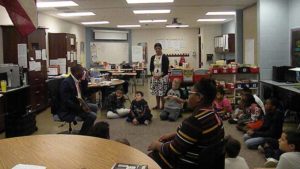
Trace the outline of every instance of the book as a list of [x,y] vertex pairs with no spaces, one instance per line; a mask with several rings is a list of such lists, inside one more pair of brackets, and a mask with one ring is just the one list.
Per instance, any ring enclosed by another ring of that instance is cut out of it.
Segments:
[[117,163],[115,163],[111,169],[148,169],[148,166],[146,165],[132,164]]

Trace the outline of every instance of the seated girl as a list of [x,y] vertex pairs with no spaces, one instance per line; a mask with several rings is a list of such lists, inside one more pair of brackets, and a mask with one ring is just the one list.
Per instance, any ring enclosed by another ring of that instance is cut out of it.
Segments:
[[220,87],[217,88],[217,93],[215,101],[214,100],[213,105],[215,110],[223,120],[226,120],[230,118],[231,117],[232,109],[231,103],[230,100],[225,97],[225,93],[224,88],[220,86]]

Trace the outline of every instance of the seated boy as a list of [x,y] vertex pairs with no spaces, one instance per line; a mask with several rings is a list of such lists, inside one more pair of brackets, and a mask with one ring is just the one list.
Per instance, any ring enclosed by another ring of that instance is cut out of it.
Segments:
[[279,140],[279,149],[285,153],[281,155],[277,166],[276,169],[299,169],[300,163],[300,133],[298,132],[284,132]]
[[263,143],[265,138],[269,138],[278,139],[280,136],[282,132],[283,118],[283,113],[278,111],[278,108],[279,104],[278,100],[274,98],[271,98],[266,100],[265,104],[265,108],[266,114],[263,119],[263,123],[261,127],[257,129],[252,130],[250,128],[244,136],[245,143],[248,148],[251,149],[256,149],[259,145]]
[[217,93],[216,98],[213,104],[215,110],[223,120],[226,120],[230,118],[231,117],[232,109],[231,102],[225,96],[225,92],[223,87],[218,87],[217,89]]
[[247,163],[243,157],[238,156],[240,152],[241,146],[240,142],[238,140],[234,139],[230,136],[227,136],[227,138],[225,138],[225,151],[226,155],[225,164],[225,169],[249,169]]
[[152,118],[152,116],[151,112],[147,103],[148,102],[144,100],[143,96],[144,96],[143,92],[139,91],[138,90],[135,94],[135,100],[132,101],[130,109],[130,112],[127,119],[128,122],[131,122],[135,125],[142,124],[148,125],[150,122]]
[[281,136],[281,137],[277,142],[277,144],[271,143],[271,144],[267,141],[264,145],[264,150],[265,156],[267,159],[266,163],[263,165],[268,168],[273,167],[278,167],[275,169],[298,169],[300,165],[300,133],[295,131],[284,131]]
[[184,101],[185,102],[186,102],[183,97],[183,92],[180,88],[180,83],[181,83],[180,79],[175,78],[172,83],[172,88],[168,90],[166,95],[164,98],[165,102],[164,109],[160,114],[160,119],[163,120],[176,121],[179,117],[180,116]]
[[111,119],[123,117],[127,116],[130,111],[130,109],[126,109],[124,105],[125,101],[125,99],[123,95],[123,91],[118,89],[115,93],[113,93],[108,96],[107,105],[108,112],[107,113],[107,118]]

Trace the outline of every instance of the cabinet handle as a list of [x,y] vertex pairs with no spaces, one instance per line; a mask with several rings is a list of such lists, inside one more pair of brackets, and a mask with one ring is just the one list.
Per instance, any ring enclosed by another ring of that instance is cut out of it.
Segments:
[[41,91],[36,91],[35,94],[39,94],[40,92]]
[[40,78],[35,78],[35,81],[38,81],[39,79]]

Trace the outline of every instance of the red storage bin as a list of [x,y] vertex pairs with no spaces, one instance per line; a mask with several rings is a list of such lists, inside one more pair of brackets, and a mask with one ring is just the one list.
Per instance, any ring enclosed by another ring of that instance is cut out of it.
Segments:
[[250,67],[250,72],[253,73],[259,73],[259,67]]
[[235,67],[231,67],[233,68],[228,68],[228,73],[232,73],[233,74],[237,73],[237,68]]
[[222,67],[224,68],[220,68],[220,73],[225,74],[229,73],[229,69],[226,67]]
[[220,72],[220,68],[211,68],[210,71],[212,74],[219,74]]
[[199,75],[195,74],[197,75],[194,74],[193,79],[194,84],[195,83],[199,81],[203,78],[208,78],[211,76],[209,74],[203,75]]

